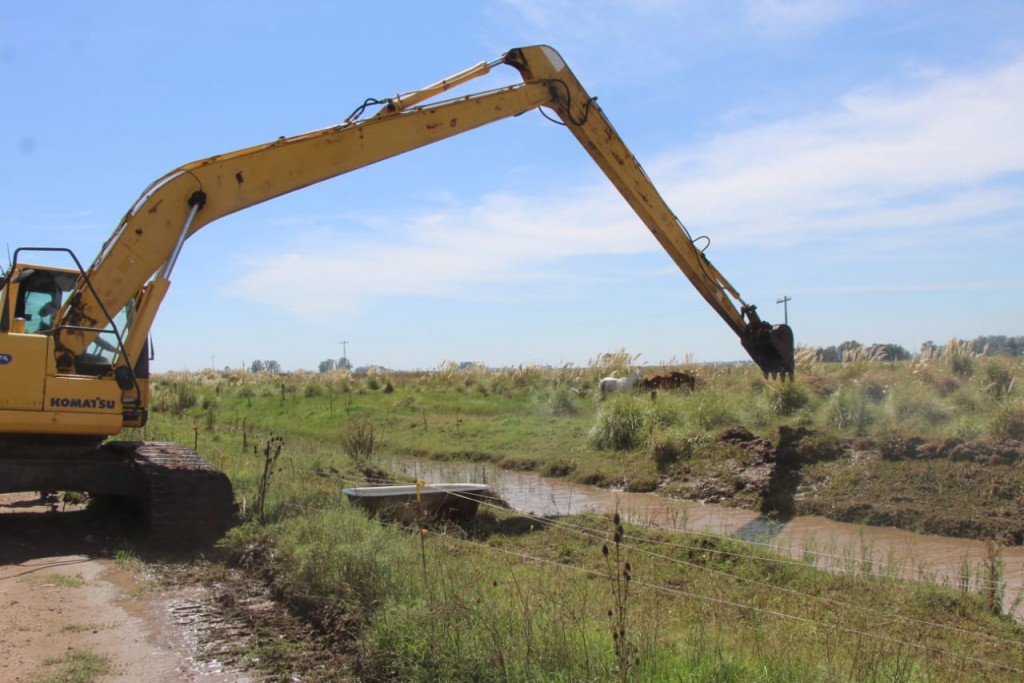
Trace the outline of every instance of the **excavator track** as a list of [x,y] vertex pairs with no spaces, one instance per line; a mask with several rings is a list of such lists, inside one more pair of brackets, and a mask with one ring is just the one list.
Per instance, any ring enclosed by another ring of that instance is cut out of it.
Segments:
[[171,442],[109,442],[100,447],[129,458],[148,493],[144,499],[148,512],[149,542],[157,547],[176,547],[211,544],[220,538],[231,525],[236,512],[230,480],[221,472],[212,467],[193,449]]
[[147,528],[150,545],[157,550],[183,549],[207,546],[219,539],[233,523],[236,514],[231,483],[227,476],[210,465],[193,449],[175,443],[118,441],[99,444],[82,440],[9,437],[0,441],[0,492],[21,491],[83,491],[95,496],[113,496],[132,500]]

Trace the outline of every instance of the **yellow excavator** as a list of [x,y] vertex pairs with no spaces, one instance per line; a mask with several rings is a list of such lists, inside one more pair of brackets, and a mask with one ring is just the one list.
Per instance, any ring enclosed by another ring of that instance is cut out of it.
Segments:
[[[149,332],[186,238],[216,219],[273,198],[461,133],[542,107],[554,113],[583,146],[696,289],[733,330],[748,353],[767,376],[793,377],[794,368],[793,334],[789,326],[766,323],[705,257],[590,95],[586,93],[558,53],[547,45],[512,49],[492,62],[483,62],[422,89],[382,99],[368,99],[339,125],[196,161],[172,171],[150,185],[126,214],[88,269],[68,249],[24,248],[15,251],[0,290],[0,491],[70,490],[134,498],[142,502],[153,541],[202,541],[220,537],[231,521],[234,495],[228,478],[205,463],[194,450],[176,444],[106,440],[126,428],[145,426],[149,404]],[[523,81],[510,86],[426,104],[452,88],[484,75],[501,64],[518,69]],[[22,258],[38,252],[64,252],[74,269],[32,265]]]

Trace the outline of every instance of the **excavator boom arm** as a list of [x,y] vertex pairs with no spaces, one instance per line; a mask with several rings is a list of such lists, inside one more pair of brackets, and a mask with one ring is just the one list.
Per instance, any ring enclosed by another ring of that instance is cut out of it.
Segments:
[[793,377],[795,367],[793,334],[788,325],[771,325],[759,319],[754,305],[745,303],[736,290],[694,244],[682,223],[674,214],[596,102],[585,90],[554,50],[544,45],[510,50],[504,61],[520,70],[525,82],[541,77],[557,84],[551,91],[553,100],[545,105],[554,110],[640,218],[698,292],[740,338],[741,343],[766,376]]
[[[109,321],[109,314],[135,301],[136,315],[124,347],[123,366],[141,350],[183,242],[202,227],[219,218],[270,199],[487,124],[545,105],[561,118],[698,291],[734,331],[766,374],[792,373],[792,334],[788,330],[788,352],[766,336],[775,329],[763,322],[697,248],[596,103],[581,86],[556,51],[544,45],[511,50],[496,62],[482,63],[421,90],[390,98],[375,116],[358,121],[353,117],[336,126],[197,161],[175,170],[152,184],[131,208],[59,312],[55,338],[57,367],[67,372]],[[523,76],[523,83],[429,105],[418,104],[454,86],[484,74],[500,62],[515,67]]]

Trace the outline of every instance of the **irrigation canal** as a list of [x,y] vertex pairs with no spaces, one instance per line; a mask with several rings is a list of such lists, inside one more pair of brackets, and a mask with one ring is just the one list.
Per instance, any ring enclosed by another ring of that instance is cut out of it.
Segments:
[[[452,463],[398,459],[388,463],[394,469],[433,484],[461,482],[486,483],[517,512],[544,517],[593,511],[611,513],[617,510],[630,523],[673,530],[734,537],[816,565],[830,571],[930,581],[956,587],[966,584],[973,590],[978,590],[988,550],[984,541],[920,534],[891,527],[874,527],[834,521],[820,517],[795,517],[784,521],[768,518],[751,511],[714,504],[666,498],[654,493],[634,493],[604,489],[540,476],[531,472],[511,471],[480,464]],[[1004,609],[1010,609],[1024,593],[1024,547],[1001,548],[1000,556],[1004,566]],[[1024,621],[1024,606],[1018,604],[1014,617]]]

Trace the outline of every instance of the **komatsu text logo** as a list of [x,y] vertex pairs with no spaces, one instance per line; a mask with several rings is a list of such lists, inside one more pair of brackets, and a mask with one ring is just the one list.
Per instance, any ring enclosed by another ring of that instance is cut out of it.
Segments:
[[4,365],[9,364],[13,359],[13,355],[6,353],[0,353],[0,365]]
[[71,398],[51,397],[49,406],[63,408],[100,409],[112,409],[116,408],[116,401],[99,398],[92,399],[82,398]]

